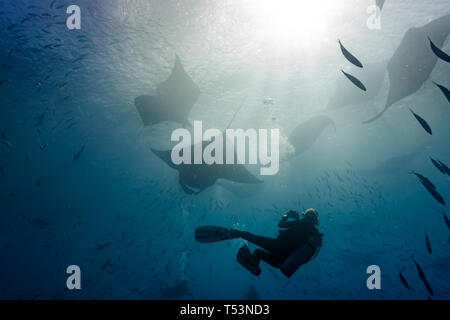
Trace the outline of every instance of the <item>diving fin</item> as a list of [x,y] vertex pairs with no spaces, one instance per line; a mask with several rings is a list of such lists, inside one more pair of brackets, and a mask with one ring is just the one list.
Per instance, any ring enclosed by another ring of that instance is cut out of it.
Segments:
[[253,274],[257,276],[261,273],[261,270],[258,264],[258,263],[251,253],[247,245],[243,245],[239,250],[237,254],[237,259],[238,263],[248,270]]
[[234,229],[220,227],[212,226],[206,226],[202,227],[198,227],[195,231],[195,240],[198,242],[202,242],[206,243],[211,242],[216,242],[226,240],[239,238],[240,236],[239,231]]

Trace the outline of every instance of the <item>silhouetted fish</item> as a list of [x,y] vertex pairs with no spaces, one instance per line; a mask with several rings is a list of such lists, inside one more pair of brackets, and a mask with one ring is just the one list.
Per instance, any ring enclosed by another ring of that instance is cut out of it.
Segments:
[[102,271],[104,271],[107,267],[114,266],[111,262],[111,260],[109,257],[106,262],[105,262],[101,268]]
[[344,47],[340,40],[338,40],[340,47],[341,50],[345,58],[350,62],[356,66],[360,68],[363,68],[363,66],[361,62]]
[[78,161],[85,148],[84,144],[79,151],[73,155],[73,159],[74,161]]
[[[336,82],[334,92],[328,103],[327,108],[329,110],[366,102],[374,98],[379,92],[385,78],[387,61],[381,61],[375,63],[365,64],[363,73],[359,77],[360,81],[365,84],[367,91],[355,90],[353,83],[349,82],[347,78],[343,78],[339,76]],[[352,67],[349,71],[356,71],[357,67]]]
[[2,143],[9,148],[13,147],[12,146],[11,142],[7,139],[9,138],[7,137],[5,132],[2,132],[1,139]]
[[151,125],[164,121],[172,121],[189,125],[188,116],[200,93],[200,89],[193,81],[185,71],[177,55],[175,65],[169,78],[165,81],[158,85],[157,89],[158,95],[154,96],[145,95],[135,98],[135,105],[143,122],[144,126]]
[[446,98],[449,103],[450,103],[450,92],[446,87],[439,84],[433,81],[434,84],[439,88]]
[[364,91],[368,91],[367,90],[363,83],[358,79],[352,75],[349,74],[342,70],[341,70],[344,75],[354,84],[359,88]]
[[432,130],[431,128],[425,120],[421,117],[415,113],[410,109],[410,110],[414,116],[424,129],[426,131],[431,135],[432,135]]
[[448,62],[450,62],[450,56],[448,55],[437,47],[432,41],[430,38],[431,37],[428,37],[430,44],[430,46],[435,55],[442,60]]
[[432,254],[432,250],[431,243],[427,234],[425,232],[425,240],[427,251],[431,254]]
[[433,290],[432,289],[426,278],[425,274],[422,269],[420,265],[416,262],[414,258],[413,259],[413,260],[416,266],[417,272],[418,270],[419,275],[427,290],[430,294],[432,296],[434,296]]
[[435,186],[429,179],[422,175],[413,171],[409,173],[416,175],[427,190],[435,199],[443,205],[446,205],[445,201],[442,196],[438,193]]
[[429,179],[422,175],[416,172],[413,171],[409,173],[416,175],[423,184],[428,187],[433,189],[437,188],[435,186]]
[[398,101],[414,93],[421,88],[424,83],[428,78],[437,62],[437,58],[429,49],[427,41],[427,35],[430,35],[438,45],[442,45],[450,32],[450,14],[434,20],[422,27],[418,28],[412,28],[407,31],[400,44],[389,62],[387,70],[389,75],[390,85],[389,91],[386,103],[382,111],[372,118],[362,123],[369,123],[374,121],[380,117],[389,107]]
[[445,171],[440,165],[437,161],[430,157],[429,157],[433,164],[440,172],[445,174],[446,173]]
[[40,150],[43,151],[47,148],[48,144],[46,143],[44,144],[39,144]]
[[399,275],[400,279],[402,283],[408,291],[409,289],[410,291],[410,287],[408,283],[401,272],[400,270]]
[[444,210],[443,209],[443,214],[444,220],[448,228],[450,228],[450,221],[446,215]]
[[435,167],[442,173],[448,175],[450,175],[450,168],[449,168],[443,163],[439,160],[436,160],[430,157],[430,159]]
[[301,154],[310,148],[322,133],[327,126],[331,125],[335,126],[334,121],[330,118],[326,116],[320,115],[321,116],[316,116],[301,124],[296,127],[292,132],[289,137],[289,141],[295,149],[295,155]]

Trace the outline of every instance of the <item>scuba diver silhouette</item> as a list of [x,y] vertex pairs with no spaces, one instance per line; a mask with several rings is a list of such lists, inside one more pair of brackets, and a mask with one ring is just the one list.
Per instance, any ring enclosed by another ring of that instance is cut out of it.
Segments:
[[322,235],[315,226],[319,225],[318,212],[314,209],[310,208],[303,212],[300,219],[299,212],[291,210],[284,214],[278,225],[281,229],[277,238],[271,238],[255,235],[251,233],[234,229],[211,226],[198,227],[195,231],[195,239],[199,242],[213,242],[241,238],[262,248],[263,249],[256,249],[252,254],[247,245],[242,246],[238,252],[237,259],[240,264],[254,274],[258,276],[261,272],[259,265],[261,260],[276,268],[280,269],[287,277],[291,277],[299,267],[307,262],[316,256],[322,244]]

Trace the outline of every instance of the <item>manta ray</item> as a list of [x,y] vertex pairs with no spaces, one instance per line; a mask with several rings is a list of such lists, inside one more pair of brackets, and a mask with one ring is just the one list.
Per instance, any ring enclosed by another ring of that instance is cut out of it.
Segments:
[[375,116],[362,123],[369,123],[376,120],[392,105],[402,99],[418,91],[429,77],[437,61],[437,57],[433,53],[427,40],[429,36],[437,46],[441,48],[450,31],[450,14],[434,20],[427,24],[418,28],[414,27],[408,30],[404,36],[399,46],[390,60],[387,67],[389,78],[390,87],[386,103],[384,109]]
[[200,94],[200,89],[193,81],[184,69],[178,56],[176,56],[174,67],[168,79],[157,86],[157,96],[143,95],[137,97],[134,102],[136,107],[143,122],[144,126],[153,125],[163,121],[171,121],[190,126],[188,116],[193,106],[197,100]]
[[332,119],[328,117],[323,115],[319,115],[314,117],[303,123],[297,126],[290,135],[288,139],[291,144],[295,149],[295,155],[298,155],[308,150],[327,127],[331,125],[335,127],[335,123]]
[[[171,157],[172,150],[158,150],[152,149],[152,152],[170,167],[178,171],[179,175],[179,183],[185,193],[197,195],[209,187],[214,185],[218,179],[223,179],[239,183],[254,184],[262,183],[263,181],[257,178],[249,172],[245,166],[241,164],[227,164],[223,161],[224,164],[208,164],[204,163],[200,164],[187,164],[183,163],[179,164],[174,164]],[[194,154],[194,145],[191,145],[191,154]],[[223,159],[226,159],[226,150],[223,151]],[[204,141],[203,144],[203,148],[210,142]]]
[[[376,62],[378,63],[366,64],[364,67],[364,72],[358,74],[359,79],[365,84],[367,91],[363,91],[359,90],[345,78],[341,77],[337,80],[335,90],[333,95],[329,101],[326,109],[331,110],[336,109],[369,101],[377,95],[382,85],[386,72],[387,61]],[[353,74],[357,68],[354,67],[348,71]]]
[[376,0],[376,4],[380,10],[381,11],[385,2],[385,0]]

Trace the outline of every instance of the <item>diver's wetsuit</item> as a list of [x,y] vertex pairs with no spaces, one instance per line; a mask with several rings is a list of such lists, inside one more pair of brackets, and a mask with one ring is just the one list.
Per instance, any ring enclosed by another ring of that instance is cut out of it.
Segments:
[[288,221],[288,216],[283,216],[283,217],[277,226],[286,230],[280,230],[279,236],[275,239],[252,234],[248,232],[240,231],[240,237],[266,250],[256,249],[252,256],[257,260],[255,261],[258,265],[261,259],[272,266],[277,268],[295,251],[304,245],[309,237],[314,234],[318,234],[319,232],[311,219],[305,218],[300,219],[297,213],[293,221]]

